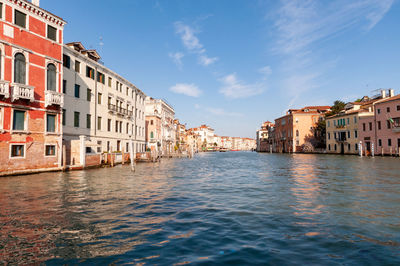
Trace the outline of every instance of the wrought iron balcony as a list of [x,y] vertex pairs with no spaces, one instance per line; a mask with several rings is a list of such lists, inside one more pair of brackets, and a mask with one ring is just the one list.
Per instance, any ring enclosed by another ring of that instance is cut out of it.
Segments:
[[61,107],[63,107],[64,101],[63,94],[58,92],[54,91],[47,90],[45,93],[45,107],[52,105],[58,105]]
[[108,106],[108,110],[112,112],[116,112],[116,108],[117,110],[116,105],[112,104],[110,104],[109,102]]
[[5,98],[9,98],[10,94],[9,86],[9,82],[1,80],[0,81],[0,95],[3,95]]
[[30,101],[34,101],[34,87],[32,86],[27,85],[23,84],[13,83],[12,85],[11,83],[12,92],[11,97],[12,101],[15,101],[19,99],[26,99]]

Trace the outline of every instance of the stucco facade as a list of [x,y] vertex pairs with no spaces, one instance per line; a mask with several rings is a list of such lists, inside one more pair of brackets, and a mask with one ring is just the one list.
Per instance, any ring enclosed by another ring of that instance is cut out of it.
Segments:
[[64,20],[39,7],[37,2],[33,3],[21,0],[5,0],[0,2],[1,15],[0,20],[0,152],[0,175],[29,172],[61,169],[62,134],[61,119],[61,107],[63,103],[63,98],[61,93],[62,67],[62,49]]
[[133,84],[103,65],[99,61],[100,57],[95,50],[86,50],[81,43],[77,42],[64,45],[64,66],[63,89],[65,106],[63,112],[63,120],[64,142],[67,147],[67,164],[75,164],[69,152],[70,143],[81,136],[85,136],[86,153],[118,152],[130,152],[131,141],[133,141],[133,152],[142,152],[145,148],[145,107],[144,103],[146,95]]

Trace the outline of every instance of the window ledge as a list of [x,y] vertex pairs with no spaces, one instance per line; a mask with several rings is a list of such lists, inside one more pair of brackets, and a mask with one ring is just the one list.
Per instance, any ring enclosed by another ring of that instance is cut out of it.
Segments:
[[20,130],[11,130],[11,132],[9,133],[16,134],[31,134],[30,131]]
[[55,132],[46,132],[45,135],[48,136],[46,135],[52,136],[53,135],[54,136],[61,135],[61,133]]

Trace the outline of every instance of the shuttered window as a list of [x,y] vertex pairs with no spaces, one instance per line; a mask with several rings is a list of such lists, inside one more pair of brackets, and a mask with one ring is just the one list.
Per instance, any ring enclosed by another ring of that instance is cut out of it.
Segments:
[[87,114],[86,121],[86,126],[89,130],[91,127],[91,115],[89,114]]
[[49,25],[47,25],[47,38],[48,38],[54,41],[57,41],[57,30],[56,28]]
[[26,82],[26,63],[24,54],[18,53],[15,55],[14,64],[14,82],[16,83],[25,84]]
[[49,132],[55,132],[56,130],[55,124],[56,118],[56,116],[54,115],[47,114],[47,118],[46,123],[47,121],[47,126],[46,131]]
[[13,130],[25,130],[25,111],[15,110],[14,109],[13,120]]
[[23,13],[17,10],[15,10],[15,24],[21,27],[26,28],[26,14]]
[[74,112],[74,127],[79,127],[79,125],[80,113],[78,112]]
[[63,63],[64,67],[68,68],[69,70],[70,66],[70,61],[71,61],[69,56],[64,54],[63,57]]
[[49,64],[47,67],[47,90],[56,91],[56,68],[54,64]]

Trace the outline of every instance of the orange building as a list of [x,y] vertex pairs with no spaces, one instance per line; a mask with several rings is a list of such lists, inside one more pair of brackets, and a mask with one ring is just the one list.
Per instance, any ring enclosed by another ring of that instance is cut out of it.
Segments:
[[285,116],[275,119],[274,142],[274,152],[300,152],[304,151],[304,145],[313,144],[314,139],[315,141],[313,130],[319,120],[323,118],[325,113],[330,110],[330,106],[310,106],[300,109],[289,109]]
[[0,4],[0,52],[1,56],[0,71],[0,175],[18,173],[60,169],[61,165],[62,139],[62,126],[61,126],[63,98],[61,91],[62,73],[63,28],[65,23],[62,19],[39,7],[39,0],[31,2],[23,0],[2,0]]

